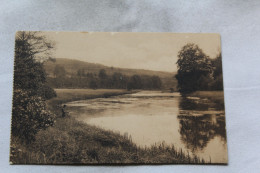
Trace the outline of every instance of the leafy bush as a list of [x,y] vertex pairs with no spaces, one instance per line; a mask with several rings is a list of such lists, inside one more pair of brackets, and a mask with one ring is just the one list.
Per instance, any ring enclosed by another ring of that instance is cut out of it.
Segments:
[[53,125],[54,121],[50,112],[46,110],[46,106],[45,103],[41,97],[31,95],[30,92],[19,89],[15,89],[17,90],[14,90],[13,100],[12,119],[12,135],[16,136],[20,138],[22,142],[28,143],[32,142],[35,138],[35,134],[41,129],[44,129],[48,127]]

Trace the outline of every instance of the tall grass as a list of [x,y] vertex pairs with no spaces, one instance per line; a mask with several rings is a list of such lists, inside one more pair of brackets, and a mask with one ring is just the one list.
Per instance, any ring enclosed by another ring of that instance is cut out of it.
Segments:
[[56,125],[38,133],[35,141],[26,147],[22,146],[19,142],[15,141],[12,142],[12,148],[13,154],[11,158],[12,163],[27,164],[97,164],[139,164],[146,163],[150,164],[169,163],[206,163],[197,157],[193,157],[181,150],[176,149],[174,146],[168,146],[163,143],[144,148],[142,148],[133,143],[130,136],[112,132],[113,131],[108,131],[86,124],[80,122],[71,117],[57,119]]

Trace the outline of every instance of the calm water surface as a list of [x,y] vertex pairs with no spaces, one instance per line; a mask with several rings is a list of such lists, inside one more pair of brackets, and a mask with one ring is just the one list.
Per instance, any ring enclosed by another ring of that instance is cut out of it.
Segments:
[[227,161],[227,151],[225,125],[224,108],[215,103],[214,100],[203,99],[199,97],[181,97],[179,93],[163,93],[159,91],[143,91],[138,93],[108,98],[102,98],[71,102],[67,104],[69,113],[79,120],[98,127],[120,133],[121,134],[128,134],[136,144],[142,147],[148,147],[154,144],[164,142],[169,145],[172,145],[183,150],[211,162],[220,163]]

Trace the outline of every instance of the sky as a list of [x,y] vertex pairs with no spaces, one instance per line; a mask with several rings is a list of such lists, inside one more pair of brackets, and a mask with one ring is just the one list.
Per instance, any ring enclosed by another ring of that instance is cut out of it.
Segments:
[[116,67],[138,69],[143,69],[159,71],[176,72],[177,68],[176,62],[178,53],[185,44],[190,43],[196,43],[206,54],[214,59],[221,50],[219,34],[199,34],[177,33],[133,33],[127,32],[123,33],[103,32],[44,32],[47,38],[55,42],[55,50],[53,53],[53,58],[62,58],[75,59],[88,62],[102,64],[111,67],[111,66]]

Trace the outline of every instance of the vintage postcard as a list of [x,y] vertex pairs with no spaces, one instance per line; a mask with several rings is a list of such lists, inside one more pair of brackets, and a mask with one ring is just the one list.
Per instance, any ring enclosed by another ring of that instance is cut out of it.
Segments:
[[12,117],[10,153],[10,164],[17,164],[126,164],[228,164],[225,119],[222,64],[220,36],[216,34],[154,33],[57,32],[18,31],[15,37],[15,52]]

